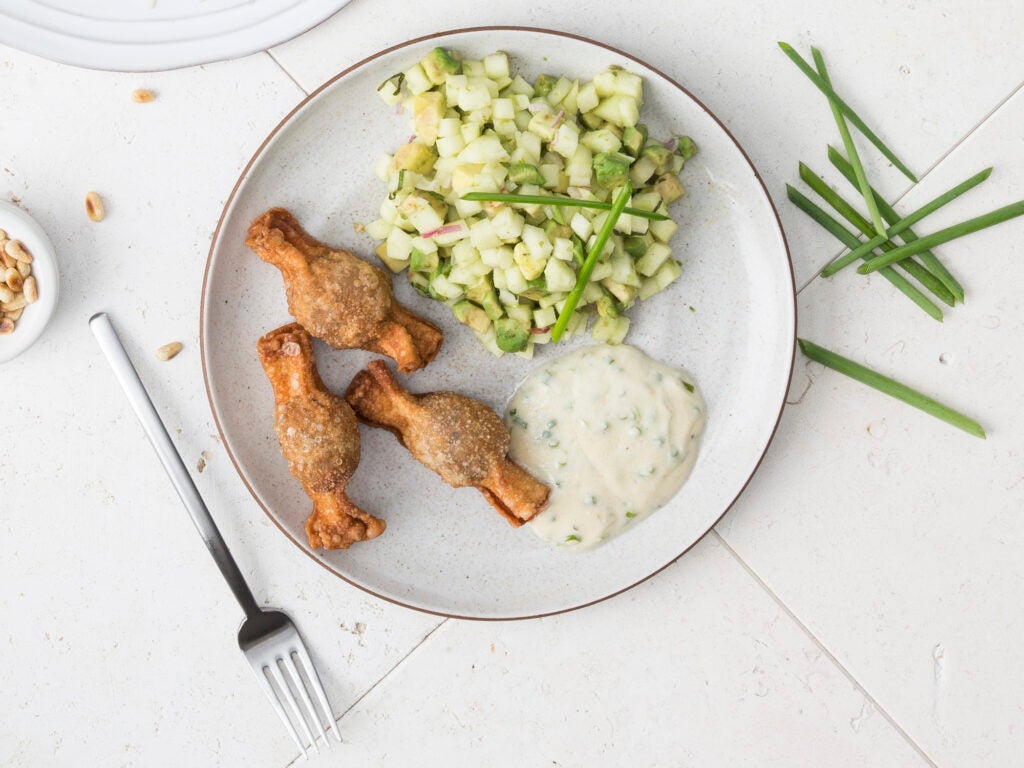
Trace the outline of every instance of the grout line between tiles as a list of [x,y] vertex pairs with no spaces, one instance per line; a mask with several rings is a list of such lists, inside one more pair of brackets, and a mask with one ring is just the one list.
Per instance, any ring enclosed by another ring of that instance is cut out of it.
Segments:
[[[1021,82],[994,106],[990,111],[932,163],[921,176],[917,184],[912,184],[891,202],[894,207],[908,194],[922,184],[932,172],[960,147],[1024,88],[1024,82]],[[795,291],[798,295],[818,278],[821,269],[837,257],[849,249],[842,247],[836,251],[834,255],[817,267],[809,278]]]
[[310,92],[299,83],[299,82],[277,58],[272,51],[268,49],[269,50],[264,51],[268,56],[277,66],[302,92],[308,96]]
[[[444,618],[426,634],[419,641],[342,712],[334,720],[339,725],[345,716],[352,710],[367,696],[389,677],[419,648],[426,643],[431,636],[450,620],[448,618]],[[301,754],[286,764],[284,768],[291,768],[304,760]]]
[[836,658],[824,644],[786,604],[780,597],[754,570],[725,539],[714,527],[712,531],[722,545],[736,561],[771,598],[779,607],[860,692],[872,706],[906,741],[931,768],[938,768],[937,764],[928,755],[924,750],[873,696],[868,691],[854,676],[851,671]]

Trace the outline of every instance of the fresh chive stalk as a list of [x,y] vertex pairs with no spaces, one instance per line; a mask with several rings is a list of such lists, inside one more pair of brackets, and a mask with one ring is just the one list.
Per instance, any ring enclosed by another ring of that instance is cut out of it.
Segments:
[[831,87],[821,77],[788,43],[778,42],[780,48],[823,93],[836,103],[839,108],[846,117],[888,159],[903,173],[912,181],[916,183],[918,179],[912,173],[865,123],[848,104],[839,97]]
[[[611,210],[614,204],[600,201],[582,200],[541,195],[524,195],[508,193],[497,193],[472,192],[462,195],[461,199],[468,201],[497,202],[524,204],[534,204],[576,207],[603,210]],[[622,212],[627,214],[653,220],[668,220],[668,216],[660,213],[627,207]]]
[[578,273],[576,284],[567,297],[566,302],[554,325],[551,338],[553,342],[559,342],[588,282],[598,258],[602,252],[615,224],[621,215],[626,209],[626,205],[632,193],[631,185],[627,182],[619,191],[613,202],[608,216],[596,236],[595,241]]
[[[873,232],[871,223],[829,186],[802,161],[799,165],[799,176],[838,212],[865,235],[871,237]],[[942,283],[938,278],[917,262],[911,259],[904,262],[898,266],[919,282],[940,300],[950,306],[955,306],[955,297]],[[884,251],[893,250],[895,246],[884,242],[880,247]]]
[[855,260],[867,257],[876,248],[906,230],[914,224],[988,178],[993,169],[990,167],[962,182],[909,214],[892,225],[884,235],[878,235],[831,263],[821,272],[821,276],[826,277],[836,273]]
[[[921,261],[946,287],[962,304],[965,298],[965,292],[961,284],[949,271],[933,252],[926,250],[918,254]],[[851,165],[831,144],[828,148],[828,155],[831,162],[850,183],[857,186]],[[872,189],[879,210],[885,220],[890,224],[894,224],[901,219],[899,215],[877,191]],[[909,227],[899,236],[907,243],[917,240],[917,236]]]
[[[859,241],[856,236],[791,185],[787,185],[787,193],[790,200],[813,219],[849,248],[856,247]],[[904,277],[890,267],[879,271],[880,274],[925,312],[941,323],[943,316],[941,309]]]
[[[864,168],[844,117],[841,111],[833,98],[829,96],[828,101],[849,159],[852,166],[875,230],[878,235],[885,235],[886,230],[865,173]],[[811,51],[819,74],[825,83],[831,87],[831,81],[822,54],[818,48],[812,46]]]
[[862,274],[869,274],[879,269],[920,253],[924,249],[933,247],[1006,221],[1024,214],[1024,200],[1022,200],[966,221],[922,237],[917,240],[876,257],[861,265],[857,270]]
[[984,430],[977,422],[962,414],[909,387],[844,357],[803,339],[798,339],[799,346],[805,356],[857,381],[872,387],[892,397],[902,401],[977,437],[986,438]]

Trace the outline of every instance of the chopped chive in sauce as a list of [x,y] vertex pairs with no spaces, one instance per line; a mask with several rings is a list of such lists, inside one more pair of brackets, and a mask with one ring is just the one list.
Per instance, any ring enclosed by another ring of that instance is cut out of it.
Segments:
[[683,380],[682,382],[684,387],[688,392],[692,393],[696,390],[693,384],[687,381]]
[[631,519],[636,517],[637,515],[638,514],[632,511],[627,511],[625,514],[626,518],[627,518]]
[[581,540],[578,535],[573,534],[565,537],[565,542],[580,542]]

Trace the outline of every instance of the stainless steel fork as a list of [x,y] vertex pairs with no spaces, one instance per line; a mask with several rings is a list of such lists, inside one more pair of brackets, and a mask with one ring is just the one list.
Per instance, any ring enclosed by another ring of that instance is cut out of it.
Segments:
[[[279,716],[304,756],[308,758],[307,741],[319,753],[318,736],[327,744],[331,743],[321,722],[321,712],[336,740],[340,742],[341,737],[321,682],[296,627],[286,614],[279,611],[263,610],[259,607],[174,446],[111,322],[105,313],[98,313],[89,320],[90,327],[178,494],[192,518],[209,551],[246,615],[238,634],[238,643]],[[316,727],[317,735],[312,734],[310,722]]]

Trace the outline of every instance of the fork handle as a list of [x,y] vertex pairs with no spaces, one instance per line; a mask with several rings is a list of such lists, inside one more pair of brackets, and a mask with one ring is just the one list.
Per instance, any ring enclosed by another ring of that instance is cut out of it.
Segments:
[[89,325],[123,390],[180,498],[190,515],[207,548],[248,618],[258,613],[260,609],[189,474],[111,322],[106,313],[98,313],[89,319]]

